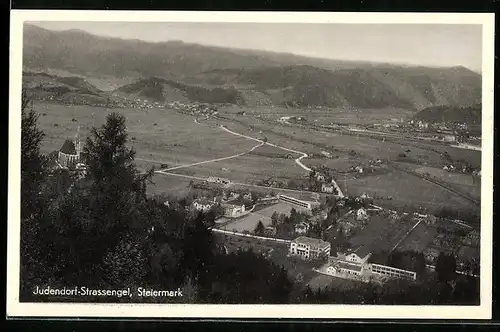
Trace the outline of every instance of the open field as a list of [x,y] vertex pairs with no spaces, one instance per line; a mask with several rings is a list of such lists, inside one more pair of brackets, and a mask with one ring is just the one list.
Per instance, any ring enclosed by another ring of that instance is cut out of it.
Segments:
[[404,251],[408,250],[412,250],[420,252],[424,252],[429,245],[437,234],[437,230],[435,226],[430,226],[423,222],[421,222],[403,241],[397,248],[397,250]]
[[293,207],[292,205],[284,203],[278,203],[259,210],[253,213],[262,216],[266,218],[271,218],[271,217],[275,211],[279,214],[284,214],[288,216],[290,215],[290,212]]
[[255,229],[255,228],[260,220],[266,226],[271,226],[271,216],[275,211],[279,213],[289,214],[292,206],[287,204],[281,203],[277,203],[279,204],[272,205],[258,211],[245,216],[234,220],[229,222],[220,228],[226,230],[239,232],[248,231],[252,233]]
[[[113,111],[124,114],[127,120],[126,124],[129,135],[130,145],[134,147],[137,153],[136,158],[139,160],[143,159],[152,163],[168,163],[172,165],[182,165],[220,157],[225,157],[246,151],[255,146],[255,142],[228,134],[223,131],[195,123],[193,118],[168,109],[151,109],[147,110],[127,109],[108,109],[85,106],[68,106],[44,103],[36,103],[35,108],[40,114],[40,128],[46,132],[47,136],[43,144],[44,151],[48,152],[59,149],[66,138],[73,138],[79,124],[82,137],[88,136],[92,125],[99,126],[105,122],[106,115]],[[75,118],[74,122],[69,119]]]
[[251,233],[254,231],[259,221],[262,221],[265,227],[271,225],[271,218],[254,213],[250,213],[250,214],[238,219],[231,221],[224,225],[218,228],[230,231],[238,232],[242,232],[247,231]]
[[339,184],[342,190],[347,192],[350,195],[360,195],[364,193],[374,197],[393,197],[390,203],[394,205],[405,206],[419,206],[430,209],[434,209],[441,206],[447,206],[461,208],[465,208],[469,207],[473,209],[477,208],[474,204],[467,200],[454,194],[435,184],[423,180],[415,176],[399,171],[393,171],[386,174],[376,176],[362,177],[356,179],[352,178],[347,178],[347,191],[343,179],[339,179]]
[[191,180],[186,178],[177,177],[171,176],[167,176],[160,174],[155,174],[152,178],[153,184],[147,184],[147,193],[151,195],[160,194],[166,194],[171,195],[182,198],[188,194],[190,190],[189,184]]
[[360,246],[366,247],[373,252],[384,251],[388,252],[402,239],[405,233],[413,227],[417,223],[410,216],[406,216],[396,219],[392,219],[385,215],[374,215],[376,216],[371,216],[366,226],[356,234],[348,240],[354,249]]
[[308,174],[295,163],[293,159],[279,159],[255,155],[245,155],[237,158],[210,163],[172,171],[175,173],[187,175],[193,175],[202,177],[215,176],[220,176],[236,182],[255,183],[261,180],[272,178],[283,180],[302,178]]
[[356,110],[358,109],[324,108],[317,108],[313,107],[307,108],[263,107],[255,108],[231,106],[222,108],[222,112],[235,113],[243,111],[250,115],[252,114],[277,119],[284,116],[300,116],[304,117],[309,121],[315,121],[319,124],[341,123],[360,124],[371,124],[387,122],[393,119],[401,120],[401,118],[405,119],[415,112],[402,109],[391,108],[374,110],[368,109]]
[[335,277],[323,274],[318,273],[311,278],[307,284],[311,289],[315,291],[318,289],[322,289],[326,287],[333,288],[340,290],[347,290],[359,287],[359,281]]
[[457,173],[453,172],[449,172],[439,168],[427,167],[420,167],[414,170],[420,174],[428,173],[433,177],[440,181],[446,182],[457,188],[458,190],[469,193],[473,197],[480,200],[481,194],[481,181],[480,177],[474,177],[470,174]]
[[[220,228],[227,230],[233,231],[240,232],[246,231],[253,232],[258,222],[261,221],[266,226],[271,226],[271,217],[274,212],[289,215],[291,210],[294,206],[287,204],[283,203],[279,203],[264,208],[238,219],[229,222]],[[301,209],[296,208],[297,212]]]

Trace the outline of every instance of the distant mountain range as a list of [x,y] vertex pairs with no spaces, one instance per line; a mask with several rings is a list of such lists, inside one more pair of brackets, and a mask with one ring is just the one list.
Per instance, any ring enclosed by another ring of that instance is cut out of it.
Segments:
[[[320,106],[366,109],[391,108],[412,109],[416,111],[435,106],[465,107],[477,104],[481,101],[481,75],[462,67],[438,68],[401,66],[363,62],[327,60],[286,54],[205,46],[174,41],[158,43],[95,36],[78,30],[54,32],[31,25],[25,25],[23,62],[25,71],[61,70],[83,79],[107,76],[134,83],[120,87],[114,91],[124,95],[139,96],[161,102],[167,100],[187,100],[216,103],[245,104],[251,106],[267,105]],[[94,90],[90,87],[81,85],[87,95]],[[63,87],[68,83],[61,82]]]

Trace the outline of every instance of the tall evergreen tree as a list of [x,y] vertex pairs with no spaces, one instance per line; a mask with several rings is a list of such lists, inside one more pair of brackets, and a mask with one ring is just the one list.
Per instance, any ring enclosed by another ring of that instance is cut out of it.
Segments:
[[41,193],[47,170],[46,158],[40,153],[40,146],[45,134],[38,127],[38,115],[30,105],[30,101],[25,91],[23,90],[21,104],[21,195],[20,199],[21,211],[21,220],[20,243],[21,295],[25,291],[30,292],[32,285],[41,285],[45,269],[44,264],[46,256],[44,254],[41,246],[40,225],[40,215],[42,212],[43,203]]
[[30,99],[24,90],[22,94],[21,114],[22,112],[21,123],[21,218],[24,219],[32,217],[40,212],[41,205],[40,194],[42,183],[46,175],[46,158],[41,154],[40,149],[41,143],[45,135],[42,130],[39,129],[37,124],[39,116],[30,105]]
[[456,275],[456,260],[454,256],[450,255],[440,252],[436,264],[435,270],[438,276],[438,280],[441,282],[446,282],[450,281],[454,279]]

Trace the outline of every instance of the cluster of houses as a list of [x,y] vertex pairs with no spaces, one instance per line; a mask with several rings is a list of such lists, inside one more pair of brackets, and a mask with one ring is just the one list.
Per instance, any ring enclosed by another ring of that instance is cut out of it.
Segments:
[[167,106],[176,110],[196,116],[210,116],[218,114],[217,109],[212,106],[205,104],[198,103],[194,102],[186,102],[175,101],[167,103]]
[[[252,207],[244,205],[242,201],[252,202],[253,198],[252,193],[245,193],[241,194],[233,192],[229,192],[223,191],[222,195],[213,197],[212,199],[205,197],[196,199],[192,202],[191,206],[194,210],[202,212],[207,212],[217,207],[223,208],[223,216],[229,218],[236,218],[241,217],[247,214],[251,211]],[[271,197],[267,199],[272,199]]]
[[331,244],[323,240],[304,236],[299,236],[290,242],[289,251],[289,256],[298,257],[305,260],[313,260],[324,259],[328,262],[317,271],[332,276],[369,282],[375,278],[379,280],[394,278],[416,280],[416,272],[395,268],[393,267],[369,262],[369,258],[371,257],[371,253],[368,248],[362,246],[353,251],[341,252],[337,252],[335,256],[331,256]]

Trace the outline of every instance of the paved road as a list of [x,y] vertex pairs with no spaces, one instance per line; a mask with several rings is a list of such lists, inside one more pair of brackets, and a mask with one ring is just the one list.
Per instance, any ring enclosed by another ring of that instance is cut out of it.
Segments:
[[270,146],[286,151],[302,155],[298,158],[294,160],[300,167],[309,172],[312,170],[301,162],[302,159],[307,157],[308,156],[306,153],[299,151],[287,148],[270,143],[265,142],[262,140],[252,137],[235,132],[221,125],[220,127],[227,132],[237,136],[246,138],[252,140],[264,143]]
[[208,160],[194,163],[185,165],[176,166],[168,168],[161,169],[158,171],[170,171],[185,168],[191,167],[204,164],[226,160],[233,159],[244,155],[247,154],[264,145],[264,143],[262,143],[256,145],[250,149],[241,153],[226,157],[224,157]]

